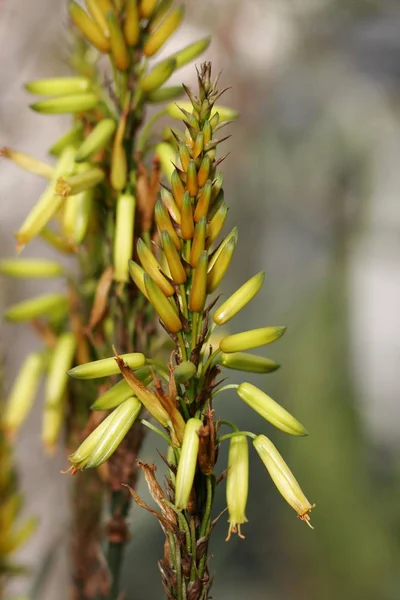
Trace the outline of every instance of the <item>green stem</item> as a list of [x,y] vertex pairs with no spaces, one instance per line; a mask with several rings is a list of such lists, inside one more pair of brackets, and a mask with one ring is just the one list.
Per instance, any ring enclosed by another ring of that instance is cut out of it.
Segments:
[[[200,529],[200,539],[206,536],[208,530],[211,513],[213,498],[213,486],[212,477],[210,474],[206,479],[206,505],[203,518]],[[206,565],[207,557],[207,553],[205,553],[200,560],[199,566],[198,573],[199,578],[202,579]]]
[[191,565],[190,580],[191,582],[195,581],[196,577],[196,555],[197,551],[196,534],[196,526],[194,517],[191,517],[190,520],[191,542],[192,545],[191,550],[192,560]]
[[235,431],[239,431],[239,428],[231,422],[226,420],[219,420],[219,425],[226,425],[232,428],[234,432]]
[[119,586],[120,574],[122,563],[123,554],[124,548],[124,544],[111,542],[109,545],[107,559],[109,569],[112,579],[111,587],[109,596],[107,600],[117,600],[119,592]]
[[183,361],[187,360],[186,346],[185,343],[182,332],[181,331],[177,333],[177,336],[179,344],[180,350],[181,350],[182,358]]
[[254,440],[257,436],[252,432],[238,430],[228,434],[225,434],[216,440],[216,443],[219,444],[224,440],[239,436],[240,435],[244,435],[249,437]]
[[180,286],[180,294],[182,301],[182,312],[187,320],[189,315],[188,311],[187,296],[185,287],[182,283]]
[[144,419],[140,419],[140,422],[149,429],[156,433],[160,436],[170,445],[172,445],[172,441],[171,440],[164,432],[148,421]]
[[221,352],[219,348],[217,348],[209,357],[204,366],[202,370],[202,373],[204,376],[207,370],[211,365],[213,361],[218,355]]
[[192,315],[192,337],[191,341],[192,345],[192,349],[196,347],[197,341],[197,329],[199,317],[199,313],[195,311]]
[[214,398],[219,394],[224,391],[231,389],[236,389],[240,386],[237,384],[229,384],[219,388],[213,392],[212,397]]

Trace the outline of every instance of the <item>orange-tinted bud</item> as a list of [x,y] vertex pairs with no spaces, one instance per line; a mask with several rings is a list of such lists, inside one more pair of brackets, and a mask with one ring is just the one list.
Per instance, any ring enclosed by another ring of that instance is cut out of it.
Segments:
[[202,217],[196,225],[195,232],[192,244],[189,261],[191,266],[195,268],[197,265],[201,254],[205,248],[205,239],[207,223],[206,217]]
[[130,59],[128,50],[122,30],[116,17],[111,11],[107,15],[107,21],[109,29],[111,51],[116,67],[121,71],[126,71],[129,67],[130,63]]
[[145,296],[148,299],[147,291],[144,283],[144,279],[145,271],[136,263],[131,259],[128,264],[129,268],[129,272],[133,280],[136,285]]
[[211,165],[211,162],[209,157],[207,153],[202,160],[197,176],[198,178],[198,183],[199,187],[203,187],[209,177]]
[[182,324],[179,318],[177,311],[155,282],[154,282],[147,273],[144,276],[144,281],[148,297],[155,310],[166,327],[170,332],[175,333],[179,332],[182,328]]
[[174,221],[179,224],[181,223],[181,214],[179,209],[172,195],[169,191],[164,188],[161,188],[161,199],[164,205],[168,211]]
[[186,189],[189,193],[191,197],[195,197],[197,195],[198,191],[197,171],[195,161],[190,159],[187,170]]
[[171,186],[174,199],[178,207],[182,210],[182,205],[183,197],[185,190],[182,182],[176,169],[173,170],[171,177]]
[[207,282],[207,293],[211,293],[216,290],[226,273],[228,269],[232,259],[235,249],[236,245],[236,241],[233,237],[223,248],[214,265],[208,275]]
[[202,132],[199,132],[196,137],[194,148],[193,147],[192,155],[194,159],[198,157],[203,150],[204,142],[204,136]]
[[212,184],[211,180],[208,180],[201,191],[196,205],[194,216],[194,221],[199,222],[202,217],[207,217],[208,212],[211,198],[212,188]]
[[166,296],[172,296],[175,291],[172,285],[167,280],[163,274],[160,264],[142,239],[139,239],[137,243],[137,250],[140,261],[145,270],[160,288]]
[[180,257],[174,244],[168,232],[165,229],[161,234],[161,240],[164,253],[170,270],[171,276],[174,282],[179,285],[183,284],[186,280],[186,273],[181,261]]
[[137,3],[138,4],[137,0],[126,0],[126,6],[124,28],[125,39],[128,46],[135,46],[139,42],[140,34],[140,22]]
[[208,257],[207,251],[203,251],[201,255],[194,273],[190,295],[189,306],[190,310],[194,312],[201,312],[203,311],[207,295],[207,279]]
[[109,41],[97,23],[90,18],[87,14],[76,2],[73,1],[69,3],[68,8],[71,18],[89,42],[101,52],[108,52],[110,48],[110,44]]
[[181,162],[182,167],[184,171],[187,171],[188,167],[191,157],[189,153],[188,149],[185,143],[180,141],[179,146],[179,155]]
[[181,241],[176,232],[173,226],[169,215],[167,211],[164,207],[160,199],[155,206],[155,220],[158,228],[160,232],[166,230],[173,242],[177,250],[181,250],[182,245]]
[[223,202],[209,223],[207,229],[207,245],[210,246],[217,238],[222,230],[226,220],[228,212],[227,204]]
[[194,234],[194,228],[193,213],[192,204],[189,192],[185,192],[182,203],[181,226],[182,237],[187,240],[193,238]]
[[208,120],[204,123],[202,131],[203,135],[203,143],[204,145],[209,143],[212,137],[212,128],[209,120]]

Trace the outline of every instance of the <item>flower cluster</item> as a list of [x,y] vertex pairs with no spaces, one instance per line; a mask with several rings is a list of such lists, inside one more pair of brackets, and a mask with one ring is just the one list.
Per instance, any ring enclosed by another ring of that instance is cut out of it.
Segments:
[[[227,215],[222,174],[218,169],[221,160],[216,159],[217,146],[226,138],[218,139],[217,134],[225,125],[215,104],[220,95],[216,81],[211,81],[211,65],[205,62],[198,73],[199,92],[197,96],[186,88],[192,107],[190,112],[180,105],[185,131],[181,134],[174,131],[176,153],[168,187],[164,186],[154,208],[158,234],[153,240],[138,239],[136,246],[137,261],[129,261],[129,274],[158,314],[161,324],[176,346],[169,363],[164,364],[134,353],[76,367],[68,373],[76,378],[106,376],[119,370],[124,378],[96,401],[94,408],[115,409],[70,458],[74,468],[97,466],[107,459],[142,407],[162,426],[163,431],[141,419],[169,441],[168,461],[171,471],[171,488],[164,502],[172,502],[179,513],[201,515],[203,500],[198,497],[199,478],[214,477],[219,444],[230,438],[229,460],[226,474],[229,533],[238,531],[246,520],[245,511],[248,488],[248,437],[252,438],[254,446],[280,492],[302,519],[308,523],[311,506],[288,467],[270,440],[265,436],[241,431],[234,423],[216,418],[213,402],[218,393],[234,388],[239,398],[281,431],[296,436],[305,436],[308,432],[289,412],[260,389],[249,383],[220,386],[217,380],[223,367],[254,373],[269,373],[279,367],[273,360],[245,352],[278,340],[285,331],[284,327],[268,326],[222,337],[217,348],[210,346],[210,337],[214,328],[225,325],[251,301],[263,286],[264,272],[253,276],[212,312],[218,299],[208,302],[209,295],[216,292],[231,263],[238,237],[236,228],[219,242],[219,238]],[[233,432],[220,436],[220,428],[227,424]]]
[[[77,409],[70,406],[70,383],[66,374],[70,368],[97,358],[103,358],[114,343],[127,352],[132,345],[150,347],[151,336],[141,337],[134,326],[130,336],[126,331],[130,323],[137,319],[146,324],[151,335],[154,312],[142,311],[143,303],[129,279],[128,261],[132,258],[134,235],[150,238],[154,232],[154,207],[159,189],[160,167],[156,158],[149,174],[143,161],[153,146],[147,142],[155,119],[144,120],[146,108],[163,103],[163,114],[176,108],[172,101],[183,94],[182,87],[165,85],[172,74],[207,49],[211,38],[206,37],[188,45],[164,60],[154,63],[157,54],[183,21],[184,9],[171,1],[141,0],[118,2],[111,0],[87,0],[85,10],[75,1],[68,2],[68,11],[77,37],[72,58],[73,76],[34,80],[26,84],[26,91],[38,98],[30,105],[33,110],[47,115],[71,114],[74,126],[51,146],[49,153],[55,160],[55,165],[6,147],[0,150],[1,157],[44,179],[48,184],[16,233],[17,249],[20,253],[32,240],[39,237],[64,256],[77,256],[80,268],[78,280],[59,261],[36,258],[9,258],[0,262],[0,273],[13,278],[64,279],[68,293],[48,293],[26,300],[8,308],[4,315],[9,322],[31,324],[44,342],[44,350],[29,355],[22,363],[5,407],[4,425],[7,436],[15,437],[29,413],[44,375],[46,380],[42,436],[45,449],[54,450],[70,412],[79,412],[80,427],[84,427],[92,397],[88,394]],[[143,132],[139,143],[136,137],[141,127]],[[123,325],[117,328],[116,313]]]

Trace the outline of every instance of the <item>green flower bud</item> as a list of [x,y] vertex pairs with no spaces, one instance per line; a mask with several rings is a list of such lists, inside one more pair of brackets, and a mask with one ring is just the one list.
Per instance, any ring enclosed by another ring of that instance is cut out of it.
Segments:
[[200,256],[197,266],[194,272],[192,285],[190,293],[189,306],[190,310],[194,312],[201,312],[203,311],[207,295],[207,280],[208,258],[208,254],[205,250]]
[[237,389],[237,395],[266,420],[282,431],[291,435],[300,436],[304,436],[308,435],[307,430],[287,411],[279,404],[258,388],[250,383],[241,383]]
[[85,170],[66,179],[60,177],[57,183],[56,192],[63,198],[83,192],[94,187],[103,181],[105,177],[104,170],[97,168],[90,168],[92,169]]
[[76,349],[76,341],[75,336],[71,333],[63,333],[58,339],[56,344],[52,352],[46,384],[45,393],[45,404],[48,406],[55,406],[61,403],[67,387],[68,381],[67,371],[71,367]]
[[[103,394],[92,404],[91,409],[94,410],[108,410],[113,409],[132,396],[132,389],[128,382],[122,380],[113,386]],[[142,383],[147,386],[153,379],[151,371],[148,367],[143,367],[136,370],[135,374]]]
[[30,105],[30,108],[39,113],[48,114],[64,114],[85,112],[93,109],[98,105],[99,101],[98,97],[95,93],[89,92],[79,94],[72,94],[64,96],[58,96],[38,101]]
[[149,93],[159,88],[167,81],[174,71],[176,66],[176,61],[173,59],[167,59],[159,63],[146,75],[139,81],[139,85],[142,91]]
[[85,0],[86,5],[91,15],[96,23],[98,24],[107,39],[109,36],[109,29],[107,21],[107,14],[109,11],[114,12],[114,8],[111,0]]
[[43,259],[26,259],[12,258],[0,261],[0,273],[7,276],[17,278],[50,278],[60,276],[63,272],[63,266],[56,261]]
[[109,37],[112,55],[117,69],[121,71],[126,71],[130,65],[130,58],[128,48],[126,44],[124,35],[120,27],[119,22],[115,14],[108,12],[107,15],[107,22],[109,30]]
[[164,230],[161,233],[161,238],[162,246],[168,265],[171,275],[172,280],[178,285],[185,283],[187,276],[180,257],[176,248],[168,232]]
[[18,248],[22,248],[27,243],[40,233],[50,220],[56,213],[62,204],[63,198],[56,195],[56,187],[58,178],[62,176],[68,176],[73,170],[75,166],[74,160],[76,152],[73,147],[67,146],[63,151],[54,169],[53,178],[49,185],[40,197],[29,213],[20,229],[15,235],[18,244]]
[[[232,240],[233,240],[236,245],[238,238],[238,228],[234,227],[232,230],[220,244],[210,257],[209,266],[209,272],[213,268],[221,253],[227,244]],[[206,239],[207,245],[209,245],[209,239]]]
[[45,96],[75,94],[82,92],[86,92],[90,89],[91,85],[90,79],[86,77],[76,76],[70,77],[60,77],[41,79],[26,83],[24,86],[27,91],[36,95],[43,95]]
[[311,505],[305,496],[293,474],[272,442],[265,435],[258,435],[253,442],[255,448],[277,488],[284,498],[297,513],[300,519],[304,521],[312,528],[309,513],[315,505]]
[[155,206],[155,220],[160,233],[164,230],[167,231],[177,250],[181,251],[182,245],[181,240],[177,234],[173,225],[169,214],[162,202],[158,200]]
[[192,362],[188,361],[182,361],[174,370],[174,375],[176,383],[184,383],[188,381],[195,375],[196,371],[196,366]]
[[194,214],[194,220],[197,224],[202,217],[207,217],[211,198],[212,184],[211,180],[208,180],[205,184],[200,193],[199,196]]
[[143,240],[139,238],[137,245],[137,250],[140,261],[143,267],[147,273],[166,296],[172,296],[175,292],[173,287],[166,278],[162,272],[161,266],[151,251],[147,246]]
[[262,271],[250,279],[225,301],[215,312],[213,318],[214,322],[218,325],[222,325],[226,323],[248,304],[255,296],[261,288],[263,284],[265,276],[265,272]]
[[209,294],[213,292],[217,289],[226,273],[230,265],[236,246],[236,240],[232,238],[228,242],[224,247],[218,257],[214,264],[209,271],[207,279],[207,293]]
[[181,97],[184,91],[182,86],[165,86],[154,91],[150,93],[146,96],[146,100],[150,103],[157,103],[164,102],[175,99]]
[[199,187],[203,187],[209,178],[210,171],[211,167],[211,163],[210,158],[207,153],[203,159],[199,168],[197,176],[198,176],[198,183]]
[[13,436],[18,432],[29,413],[34,402],[44,368],[44,359],[42,355],[38,353],[31,353],[24,361],[10,391],[4,410],[2,417],[3,425],[5,430],[8,435]]
[[190,160],[188,165],[186,179],[186,189],[189,193],[191,197],[196,197],[198,190],[197,171],[196,164],[194,160]]
[[146,56],[150,57],[157,53],[165,43],[181,24],[184,14],[184,7],[178,7],[171,11],[155,31],[147,39],[143,47],[143,51]]
[[151,17],[155,10],[158,0],[140,0],[139,5],[139,13],[141,17],[145,19],[149,19]]
[[18,152],[6,147],[0,148],[0,157],[6,158],[10,160],[20,167],[29,172],[47,179],[52,179],[54,174],[54,170],[52,166],[38,159],[23,152]]
[[66,415],[66,406],[65,397],[57,404],[45,404],[43,415],[41,437],[42,443],[46,451],[51,454],[55,451],[57,445],[61,434]]
[[[173,161],[175,161],[175,157],[176,153],[172,146],[168,142],[164,142],[157,145],[155,149],[155,153],[159,160],[161,165],[161,169],[163,173],[169,181],[171,177],[174,170]],[[163,195],[163,188],[162,193]]]
[[185,193],[185,189],[183,184],[176,169],[175,168],[172,172],[170,179],[172,191],[173,196],[176,203],[179,208],[182,209],[183,197]]
[[112,187],[117,191],[121,191],[125,188],[127,180],[127,160],[125,148],[117,135],[114,140],[111,157],[111,168],[110,179]]
[[54,156],[60,156],[60,155],[66,147],[70,146],[74,147],[81,142],[82,138],[83,131],[83,127],[80,122],[65,134],[60,137],[53,145],[50,149],[49,153]]
[[[116,361],[115,357],[109,357],[111,358],[102,359],[76,366],[68,371],[69,376],[79,379],[94,379],[119,374],[120,370]],[[145,364],[145,356],[140,353],[129,353],[127,354],[123,354],[119,357],[132,369],[137,369],[141,367]]]
[[202,217],[196,225],[195,230],[194,236],[191,249],[189,264],[195,269],[198,264],[201,255],[205,248],[205,237],[206,233],[207,221],[206,217]]
[[244,372],[261,373],[269,373],[278,369],[279,365],[275,362],[262,356],[251,355],[243,352],[237,352],[228,354],[222,353],[219,358],[219,363],[223,366],[230,369],[244,371]]
[[126,43],[130,46],[135,46],[138,44],[140,37],[140,21],[138,8],[138,4],[137,0],[126,0],[126,5],[124,27],[124,32]]
[[126,435],[141,412],[142,405],[136,397],[131,397],[118,406],[112,414],[114,417],[107,428],[102,437],[90,455],[85,468],[93,468],[99,466],[111,457]]
[[53,293],[26,300],[12,306],[5,311],[4,316],[6,320],[14,322],[20,322],[29,321],[41,317],[51,318],[56,313],[67,311],[67,300],[65,296],[66,295]]
[[241,524],[248,522],[245,513],[248,495],[249,479],[249,462],[248,443],[245,435],[238,435],[231,438],[230,443],[228,459],[226,490],[226,495],[229,517],[229,529],[227,539],[228,541],[232,533],[238,533],[239,537],[244,538],[241,532]]
[[217,238],[222,230],[226,220],[228,212],[227,203],[223,202],[214,215],[208,225],[207,230],[207,247],[211,246],[211,245]]
[[141,410],[142,406],[139,400],[135,397],[131,397],[126,400],[115,409],[84,441],[74,453],[68,457],[75,470],[80,469],[97,467],[107,460],[116,450],[138,416]]
[[192,418],[187,421],[185,428],[182,446],[176,476],[175,499],[175,505],[179,511],[186,509],[188,504],[190,495],[193,485],[197,462],[199,446],[199,437],[198,433],[203,424],[200,419]]
[[150,277],[147,273],[144,276],[144,281],[147,294],[148,297],[155,310],[166,327],[171,333],[176,333],[180,331],[183,326],[179,318],[177,311],[155,282]]
[[136,201],[132,194],[122,194],[117,198],[115,231],[114,240],[114,279],[119,282],[126,283],[129,278],[129,261],[132,257]]
[[108,390],[93,403],[91,407],[92,410],[109,410],[114,408],[118,406],[123,402],[132,396],[132,390],[128,383],[124,379],[113,386]]
[[92,20],[82,8],[74,1],[71,1],[68,6],[69,14],[76,25],[91,44],[101,52],[108,52],[110,48],[110,43],[108,39],[104,34],[102,30],[96,22]]
[[239,352],[265,345],[273,342],[280,338],[284,333],[287,327],[281,326],[276,326],[274,327],[267,327],[243,332],[225,337],[220,342],[219,347],[222,352],[227,353]]
[[[66,200],[62,216],[62,228],[63,234],[71,244],[75,243],[80,244],[85,237],[88,225],[88,221],[91,209],[93,193],[92,188],[73,196],[69,196]],[[84,173],[91,169],[90,163],[82,163],[77,166],[77,173]]]
[[170,58],[176,59],[176,69],[180,68],[195,59],[199,56],[207,49],[210,44],[211,40],[211,36],[208,36],[191,44],[180,50],[174,54]]
[[145,296],[148,300],[148,296],[144,281],[145,271],[136,263],[131,259],[128,264],[131,277],[136,285]]
[[98,152],[106,147],[116,128],[116,122],[112,119],[104,119],[99,121],[82,143],[77,152],[75,160],[78,162],[86,160]]

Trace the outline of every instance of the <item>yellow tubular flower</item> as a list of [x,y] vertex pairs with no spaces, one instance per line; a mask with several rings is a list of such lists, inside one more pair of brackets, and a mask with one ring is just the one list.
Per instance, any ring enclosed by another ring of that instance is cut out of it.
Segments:
[[307,523],[312,529],[309,513],[315,505],[311,505],[305,496],[293,474],[288,466],[272,442],[265,435],[259,435],[254,439],[253,444],[256,450],[269,473],[278,490],[291,507],[296,511],[300,519]]
[[178,466],[176,477],[175,498],[175,505],[178,510],[186,509],[188,504],[190,495],[193,485],[196,468],[199,445],[199,438],[198,433],[202,425],[202,421],[196,418],[192,418],[187,421],[184,433],[183,441]]
[[249,462],[248,443],[245,435],[236,435],[230,439],[228,462],[226,488],[226,495],[229,517],[229,528],[228,535],[226,539],[229,540],[232,533],[238,533],[239,537],[244,538],[241,532],[241,524],[248,522],[245,513],[248,493],[249,481]]

